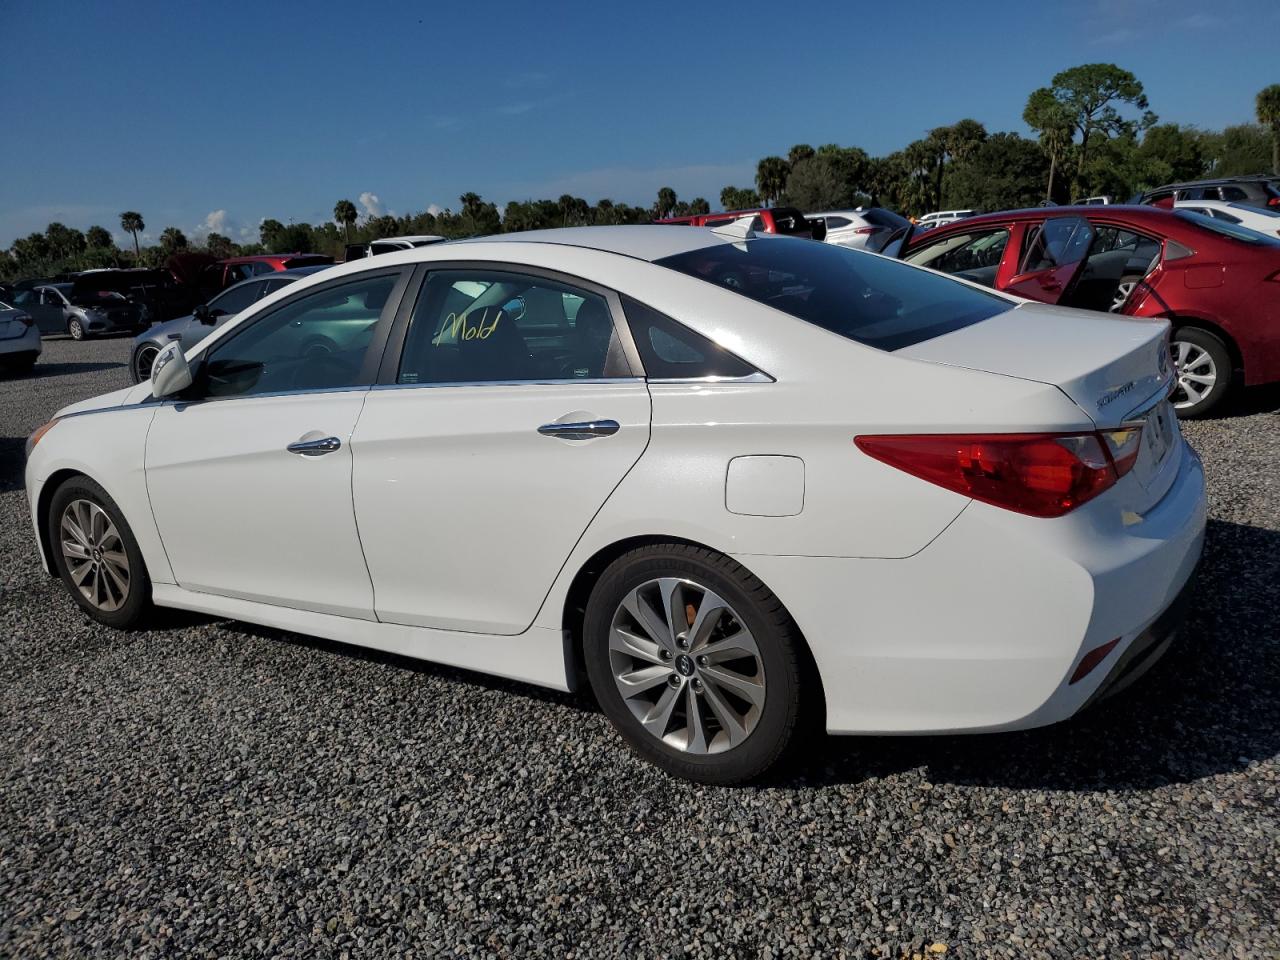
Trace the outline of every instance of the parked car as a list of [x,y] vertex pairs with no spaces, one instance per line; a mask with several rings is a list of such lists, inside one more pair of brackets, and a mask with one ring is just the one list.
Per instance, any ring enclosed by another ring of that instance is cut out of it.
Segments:
[[865,208],[860,207],[854,210],[824,212],[805,215],[807,220],[821,222],[825,232],[825,242],[856,249],[863,249],[878,252],[894,232],[907,226],[909,221],[894,212],[877,207]]
[[1274,209],[1233,202],[1204,200],[1175,201],[1174,209],[1185,209],[1230,223],[1237,224],[1264,234],[1270,237],[1280,236],[1280,208]]
[[145,326],[144,309],[113,290],[99,290],[90,279],[51,284],[18,290],[13,296],[12,305],[31,315],[41,334],[68,334],[77,340],[108,333],[131,332]]
[[302,267],[331,265],[335,261],[330,256],[317,254],[288,253],[284,254],[264,254],[239,256],[219,261],[210,268],[214,292],[225,289],[235,284],[256,276]]
[[1280,381],[1280,242],[1226,222],[1187,211],[1170,212],[1146,206],[1113,205],[1102,207],[1039,208],[979,216],[908,239],[904,259],[1003,291],[1043,302],[1129,315],[1166,318],[1172,323],[1172,350],[1179,370],[1173,401],[1181,417],[1202,416],[1216,408],[1239,381],[1249,385]]
[[1280,208],[1280,177],[1272,175],[1252,176],[1205,180],[1166,185],[1140,194],[1136,199],[1137,203],[1172,206],[1177,201],[1208,200],[1241,203],[1257,207]]
[[323,264],[260,275],[236,284],[219,294],[207,303],[196,307],[193,314],[150,327],[135,338],[130,357],[130,375],[135,384],[149,379],[154,360],[159,351],[170,342],[177,341],[183,343],[185,349],[189,349],[214,330],[259,300],[301,278],[326,268]]
[[11,305],[6,301],[0,299],[0,368],[10,372],[27,372],[34,366],[42,350],[42,342],[33,317],[27,312]]
[[932,212],[922,215],[916,222],[917,229],[922,231],[931,229],[938,226],[977,215],[975,210],[951,210],[947,211]]
[[446,238],[438,235],[413,235],[407,236],[377,239],[366,244],[349,244],[345,247],[344,262],[360,259],[385,253],[395,252],[443,242]]
[[1115,198],[1110,195],[1099,195],[1085,198],[1076,202],[1077,205],[1110,205],[1116,203]]
[[[674,774],[712,783],[738,782],[763,772],[818,723],[835,734],[1014,730],[1060,721],[1131,681],[1163,653],[1176,633],[1205,532],[1205,477],[1169,406],[1168,323],[1032,304],[884,257],[823,243],[641,225],[530,232],[415,250],[394,265],[376,258],[323,271],[240,313],[190,350],[172,342],[157,356],[152,381],[65,408],[29,438],[25,485],[42,558],[89,617],[117,629],[140,624],[151,605],[184,608],[407,654],[560,689],[573,689],[582,668],[606,715],[636,751]],[[328,353],[310,349],[338,320],[353,332]]]
[[809,222],[800,210],[789,207],[771,207],[740,210],[660,219],[653,222],[660,224],[696,226],[714,228],[729,224],[748,216],[754,217],[749,228],[753,232],[806,237],[814,239],[824,239],[819,234],[822,229],[821,225]]

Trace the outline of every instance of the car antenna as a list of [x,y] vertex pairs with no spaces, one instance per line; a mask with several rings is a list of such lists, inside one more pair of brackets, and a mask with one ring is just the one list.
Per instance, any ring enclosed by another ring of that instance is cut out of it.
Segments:
[[712,229],[713,234],[733,240],[744,240],[751,239],[754,234],[751,226],[755,219],[756,214],[747,214],[732,221],[717,226]]

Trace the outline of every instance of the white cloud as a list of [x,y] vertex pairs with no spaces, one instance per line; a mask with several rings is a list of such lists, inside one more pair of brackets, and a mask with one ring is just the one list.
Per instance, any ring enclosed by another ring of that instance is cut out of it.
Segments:
[[426,207],[426,212],[434,216],[437,216],[443,212],[444,208],[437,204],[431,203]]
[[235,221],[231,218],[225,209],[218,209],[208,213],[204,221],[193,229],[192,234],[197,237],[204,237],[211,233],[216,233],[226,236],[230,236],[242,230]]
[[366,219],[382,216],[386,212],[378,196],[370,191],[365,191],[359,194],[358,201],[359,205],[363,208],[364,215]]

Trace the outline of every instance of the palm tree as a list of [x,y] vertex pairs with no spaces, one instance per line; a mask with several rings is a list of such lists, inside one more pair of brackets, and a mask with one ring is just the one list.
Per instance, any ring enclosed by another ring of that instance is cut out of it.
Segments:
[[659,189],[657,196],[657,201],[655,207],[657,218],[661,219],[670,216],[676,207],[678,201],[676,192],[670,187],[665,186]]
[[351,234],[351,229],[358,217],[358,212],[353,202],[344,198],[336,203],[334,209],[334,222],[344,227],[345,241],[350,244]]
[[1280,174],[1280,84],[1273,84],[1259,91],[1256,98],[1256,111],[1258,122],[1270,128],[1272,143],[1272,159],[1273,173]]
[[140,250],[138,240],[138,234],[145,229],[145,224],[140,213],[133,211],[127,211],[120,214],[120,220],[122,229],[128,233],[132,234],[135,245],[135,258],[140,257]]
[[786,160],[778,156],[768,156],[763,158],[758,162],[756,178],[757,190],[765,204],[776,203],[784,191],[789,170],[789,166]]

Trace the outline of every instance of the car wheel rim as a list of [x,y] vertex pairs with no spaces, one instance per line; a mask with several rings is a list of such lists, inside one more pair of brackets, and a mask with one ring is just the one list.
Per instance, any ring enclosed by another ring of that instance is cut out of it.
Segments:
[[1136,285],[1136,281],[1129,281],[1119,284],[1116,290],[1113,302],[1110,308],[1110,312],[1120,312],[1127,301],[1133,290]]
[[83,335],[83,328],[79,321],[72,320],[70,327],[70,331],[73,339],[82,339]]
[[745,741],[759,723],[765,700],[766,687],[764,666],[756,640],[733,608],[708,588],[688,579],[661,578],[647,581],[629,592],[617,607],[609,631],[609,658],[615,684],[627,708],[648,734],[678,750],[693,754],[716,754],[733,748]]
[[1208,351],[1194,343],[1182,340],[1175,340],[1172,345],[1172,353],[1177,375],[1177,379],[1172,398],[1175,409],[1184,410],[1204,402],[1215,388],[1217,379],[1216,363]]
[[92,501],[81,499],[70,502],[63,512],[60,526],[61,548],[70,580],[83,597],[97,609],[107,612],[118,610],[128,598],[130,585],[130,566],[124,544],[112,520],[100,506]]
[[151,369],[159,349],[152,347],[147,347],[138,352],[135,362],[135,371],[139,383],[150,380]]

